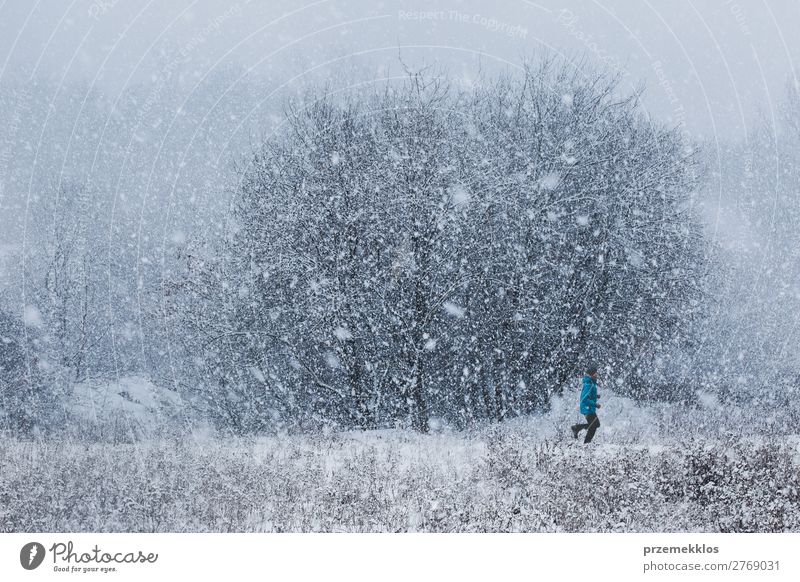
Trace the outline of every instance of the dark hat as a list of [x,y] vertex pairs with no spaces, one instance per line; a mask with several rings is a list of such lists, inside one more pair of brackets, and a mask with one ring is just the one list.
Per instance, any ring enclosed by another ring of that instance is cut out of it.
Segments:
[[598,370],[598,366],[594,364],[589,364],[586,368],[586,374],[591,375],[595,374]]

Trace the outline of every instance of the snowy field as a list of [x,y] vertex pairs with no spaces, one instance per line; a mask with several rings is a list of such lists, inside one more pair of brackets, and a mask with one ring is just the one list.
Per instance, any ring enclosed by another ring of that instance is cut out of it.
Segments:
[[2,441],[0,457],[0,532],[56,531],[183,532],[222,531],[421,531],[446,532],[558,531],[800,531],[800,442],[790,416],[767,416],[756,410],[719,409],[711,400],[693,410],[680,406],[640,407],[607,391],[601,427],[594,442],[586,447],[573,441],[566,428],[577,419],[571,403],[556,399],[550,413],[456,432],[439,425],[427,436],[402,429],[231,440],[198,433],[186,438],[153,439],[137,444],[103,444]]

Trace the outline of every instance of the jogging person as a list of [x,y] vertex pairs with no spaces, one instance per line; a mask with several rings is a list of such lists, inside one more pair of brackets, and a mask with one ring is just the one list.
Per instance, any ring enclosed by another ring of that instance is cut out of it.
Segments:
[[594,364],[587,367],[586,372],[583,378],[583,385],[580,397],[580,413],[584,415],[587,421],[586,423],[576,424],[571,427],[574,438],[577,439],[581,430],[588,429],[583,444],[588,444],[593,438],[596,431],[600,425],[600,421],[595,411],[602,406],[596,402],[599,397],[597,390],[597,384],[598,368]]

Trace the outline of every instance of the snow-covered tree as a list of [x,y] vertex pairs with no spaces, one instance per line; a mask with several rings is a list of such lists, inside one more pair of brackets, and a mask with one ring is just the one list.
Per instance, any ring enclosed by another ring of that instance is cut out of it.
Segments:
[[657,126],[639,112],[637,95],[618,97],[616,80],[564,61],[546,59],[517,76],[495,80],[476,90],[459,91],[444,79],[417,73],[370,96],[337,98],[330,93],[311,94],[287,107],[284,130],[265,141],[243,170],[230,240],[217,257],[188,277],[195,297],[206,296],[199,322],[196,308],[186,312],[197,328],[211,330],[198,345],[216,381],[204,400],[215,410],[238,410],[237,431],[326,423],[365,427],[401,423],[426,432],[431,417],[444,417],[460,425],[479,418],[499,419],[540,409],[589,359],[614,363],[624,376],[645,377],[642,369],[686,346],[699,295],[703,240],[690,202],[696,180],[695,153],[675,131]]

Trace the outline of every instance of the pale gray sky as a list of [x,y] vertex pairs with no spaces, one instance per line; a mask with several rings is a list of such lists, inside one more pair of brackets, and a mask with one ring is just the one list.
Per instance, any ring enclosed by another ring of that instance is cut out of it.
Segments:
[[683,122],[690,132],[704,136],[744,137],[744,127],[759,108],[768,112],[779,104],[800,52],[800,3],[796,0],[733,0],[553,1],[393,0],[240,1],[22,0],[0,0],[0,87],[13,79],[46,75],[65,80],[82,80],[112,95],[131,83],[146,80],[166,68],[200,78],[218,68],[236,64],[266,76],[277,85],[307,81],[309,77],[341,76],[343,70],[380,72],[382,64],[397,62],[398,45],[407,63],[443,63],[453,75],[474,76],[479,62],[484,69],[518,64],[521,57],[544,47],[573,57],[584,54],[596,63],[620,70],[628,83],[647,82],[646,106],[652,115],[666,121]]

